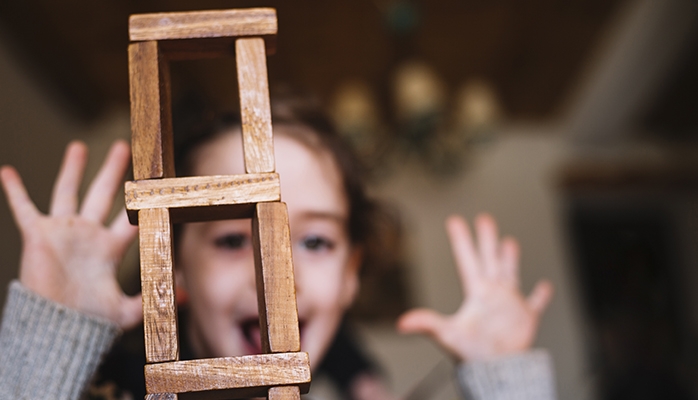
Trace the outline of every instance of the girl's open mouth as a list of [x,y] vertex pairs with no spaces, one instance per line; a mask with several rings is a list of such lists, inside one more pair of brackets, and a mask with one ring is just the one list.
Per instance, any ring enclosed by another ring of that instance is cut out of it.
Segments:
[[[250,318],[243,320],[240,324],[240,328],[246,341],[247,350],[249,354],[263,354],[260,327],[260,322],[258,318]],[[299,324],[301,336],[303,331],[304,321],[300,320]]]
[[240,328],[245,338],[248,352],[251,354],[263,354],[261,340],[260,323],[258,318],[250,318],[245,320],[240,324]]

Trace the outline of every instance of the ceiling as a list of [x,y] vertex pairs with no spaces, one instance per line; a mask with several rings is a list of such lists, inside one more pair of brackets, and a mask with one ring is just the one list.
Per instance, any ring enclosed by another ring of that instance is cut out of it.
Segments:
[[[586,62],[615,12],[625,2],[621,0],[534,0],[530,1],[510,0],[487,1],[483,0],[371,0],[329,1],[323,0],[261,1],[104,0],[99,1],[77,0],[25,0],[0,2],[0,28],[20,62],[73,114],[85,120],[97,119],[105,109],[128,106],[128,68],[127,64],[128,16],[133,13],[269,6],[277,8],[279,21],[278,52],[268,60],[271,86],[284,82],[314,92],[325,98],[345,79],[359,78],[371,83],[386,104],[389,100],[388,89],[392,73],[401,61],[416,59],[426,61],[451,88],[473,78],[487,78],[499,95],[505,115],[512,119],[541,120],[557,116],[566,98],[575,87]],[[173,66],[173,87],[176,95],[194,90],[202,93],[218,106],[227,106],[234,96],[235,80],[234,65],[232,59],[188,63]]]

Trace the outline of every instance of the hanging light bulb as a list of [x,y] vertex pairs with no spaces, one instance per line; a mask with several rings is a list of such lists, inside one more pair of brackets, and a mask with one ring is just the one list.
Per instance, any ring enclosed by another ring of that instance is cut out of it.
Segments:
[[467,140],[480,139],[491,133],[502,118],[502,112],[498,97],[493,87],[484,79],[475,78],[467,81],[461,85],[456,94],[454,112],[455,130]]
[[370,166],[374,166],[379,160],[386,148],[386,138],[384,125],[381,121],[376,99],[372,87],[362,80],[355,79],[342,82],[337,88],[332,98],[330,106],[330,113],[338,129],[352,144],[360,157]]
[[419,151],[424,148],[435,134],[441,125],[445,102],[445,89],[444,85],[436,73],[425,63],[417,61],[402,63],[395,71],[393,88],[394,92],[395,112],[398,124],[398,133],[403,138],[406,145],[410,148]]
[[408,120],[431,114],[440,114],[443,109],[445,101],[445,91],[444,86],[437,74],[425,63],[417,61],[411,61],[402,64],[395,70],[394,87],[394,91],[396,111],[397,117],[403,120]]
[[348,133],[373,131],[377,129],[378,123],[378,115],[375,97],[370,86],[365,82],[361,80],[348,80],[339,85],[334,94],[331,104],[331,113],[340,131]]

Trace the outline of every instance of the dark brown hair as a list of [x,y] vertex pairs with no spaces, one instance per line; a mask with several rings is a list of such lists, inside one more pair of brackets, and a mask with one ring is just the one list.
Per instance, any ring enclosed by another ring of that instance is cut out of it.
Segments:
[[[348,144],[339,136],[331,121],[325,115],[312,101],[298,98],[287,98],[272,102],[272,115],[273,125],[301,129],[284,129],[285,133],[313,150],[328,151],[339,169],[343,182],[343,187],[349,203],[349,214],[348,229],[350,238],[353,244],[365,245],[372,235],[371,225],[379,206],[366,195],[364,184],[364,173],[361,165]],[[176,132],[175,161],[178,176],[190,175],[194,169],[194,154],[197,149],[233,129],[240,129],[241,125],[239,115],[232,112],[205,115],[200,121]]]

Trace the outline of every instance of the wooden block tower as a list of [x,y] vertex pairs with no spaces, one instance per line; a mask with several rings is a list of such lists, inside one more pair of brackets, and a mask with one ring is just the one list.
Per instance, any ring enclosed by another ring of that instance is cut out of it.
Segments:
[[[130,19],[129,63],[134,181],[126,182],[126,205],[131,222],[139,225],[139,234],[146,356],[145,374],[147,399],[220,398],[267,397],[271,400],[297,399],[310,388],[310,371],[308,354],[301,352],[287,209],[280,199],[279,177],[275,170],[269,97],[266,66],[266,52],[273,50],[277,22],[274,8],[132,15]],[[252,217],[253,241],[263,354],[257,355],[180,361],[174,284],[172,223]],[[235,53],[241,110],[245,174],[228,176],[174,177],[174,166],[168,61],[217,57]]]

